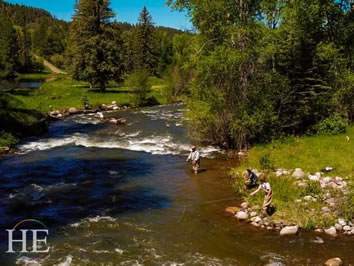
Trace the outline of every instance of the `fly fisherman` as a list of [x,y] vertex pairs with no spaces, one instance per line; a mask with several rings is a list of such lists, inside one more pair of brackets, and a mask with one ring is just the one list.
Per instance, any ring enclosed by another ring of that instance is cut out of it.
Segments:
[[186,161],[188,162],[192,162],[192,171],[196,174],[198,174],[198,171],[200,167],[200,155],[195,146],[192,146],[192,149]]
[[271,206],[272,198],[272,190],[269,183],[267,182],[266,181],[266,180],[263,173],[261,174],[260,175],[260,179],[261,183],[256,191],[253,192],[249,195],[252,196],[254,195],[261,190],[263,190],[265,194],[264,199],[263,208],[265,216],[266,215],[268,215],[268,210]]

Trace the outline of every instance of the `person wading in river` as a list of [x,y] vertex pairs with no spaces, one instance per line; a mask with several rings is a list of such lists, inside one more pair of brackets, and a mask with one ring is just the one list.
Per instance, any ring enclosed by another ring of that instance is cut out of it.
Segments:
[[268,215],[268,208],[270,207],[272,200],[272,190],[270,184],[267,182],[266,181],[263,173],[261,174],[260,175],[260,181],[261,183],[256,191],[253,192],[249,195],[252,196],[254,195],[261,190],[263,190],[265,193],[263,206],[264,214],[267,215]]
[[200,167],[200,155],[195,146],[193,146],[191,151],[186,161],[189,162],[191,161],[192,163],[192,171],[196,174],[198,174],[198,171]]

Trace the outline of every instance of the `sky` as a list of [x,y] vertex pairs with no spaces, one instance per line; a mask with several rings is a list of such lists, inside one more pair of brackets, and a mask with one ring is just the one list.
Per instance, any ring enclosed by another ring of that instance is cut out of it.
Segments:
[[[166,0],[111,0],[111,7],[117,16],[116,20],[123,22],[128,22],[134,24],[136,23],[140,12],[145,4],[153,18],[155,25],[175,28],[183,30],[192,29],[192,25],[189,20],[183,12],[171,11],[170,7],[165,5]],[[75,0],[4,0],[7,2],[15,4],[21,4],[44,9],[48,11],[56,17],[63,20],[70,21],[73,14],[73,7],[75,3]]]

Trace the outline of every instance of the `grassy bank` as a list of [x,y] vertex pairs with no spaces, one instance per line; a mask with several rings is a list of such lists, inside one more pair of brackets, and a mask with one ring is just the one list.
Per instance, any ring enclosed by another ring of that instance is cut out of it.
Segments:
[[[117,101],[117,105],[125,106],[129,106],[135,95],[133,90],[126,86],[112,82],[108,84],[106,92],[102,93],[97,89],[90,89],[86,82],[78,82],[73,80],[67,75],[61,75],[50,73],[48,70],[48,74],[31,74],[21,75],[18,79],[37,80],[43,80],[45,81],[40,88],[34,89],[18,89],[14,90],[9,93],[0,93],[0,120],[2,124],[0,128],[0,153],[17,143],[20,138],[26,135],[32,135],[27,129],[30,128],[48,113],[53,110],[64,110],[73,107],[80,109],[84,109],[84,99],[85,97],[92,108],[98,108],[102,103],[109,104],[113,101]],[[165,85],[164,81],[154,77],[150,77],[150,83],[152,86],[151,90],[146,97],[154,97],[158,103],[163,104],[168,103],[163,92]]]
[[[250,150],[246,159],[242,160],[240,166],[232,170],[232,174],[235,179],[234,189],[238,193],[242,194],[245,200],[249,202],[251,206],[257,206],[262,207],[263,201],[263,193],[259,193],[252,197],[248,196],[252,190],[247,190],[243,183],[242,172],[249,167],[264,172],[273,190],[273,203],[277,209],[271,220],[297,224],[307,229],[324,228],[334,225],[337,218],[342,217],[350,221],[354,216],[354,192],[353,188],[354,178],[354,127],[350,127],[347,133],[334,136],[320,136],[296,138],[291,138],[281,141],[277,141],[267,145],[257,145]],[[324,177],[332,177],[333,181],[337,177],[341,177],[347,184],[344,190],[337,185],[322,187]],[[322,174],[321,181],[312,181],[308,179],[308,174],[314,174],[328,165],[336,169],[326,174]],[[297,180],[291,175],[295,168],[301,168],[305,174],[304,178]],[[277,168],[289,169],[289,174],[276,177]],[[316,199],[308,201],[303,199],[308,195]],[[329,205],[327,199],[334,199],[336,203]],[[349,136],[350,142],[345,137]]]
[[[91,106],[95,108],[104,103],[109,105],[112,101],[116,101],[118,105],[130,105],[134,96],[134,92],[128,87],[119,85],[113,82],[109,84],[105,93],[101,93],[98,89],[90,89],[87,84],[88,83],[74,81],[66,75],[41,75],[32,74],[20,76],[21,78],[32,79],[43,79],[47,81],[39,88],[25,95],[16,95],[16,98],[24,104],[25,108],[38,110],[43,113],[56,109],[62,110],[70,107],[83,108],[83,97],[86,95]],[[155,78],[151,78],[152,89],[148,96],[154,96],[159,103],[163,104],[167,102],[162,92],[164,85],[163,81]]]

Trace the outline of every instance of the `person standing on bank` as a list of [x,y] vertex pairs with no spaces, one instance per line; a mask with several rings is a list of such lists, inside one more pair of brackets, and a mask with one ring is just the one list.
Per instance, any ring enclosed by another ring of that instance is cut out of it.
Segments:
[[196,174],[198,174],[198,171],[200,167],[200,155],[195,146],[192,146],[192,149],[186,161],[188,162],[192,162],[192,171]]
[[258,189],[250,194],[250,196],[252,196],[261,190],[263,190],[265,193],[264,199],[263,208],[265,215],[269,215],[267,211],[271,204],[272,200],[272,190],[270,184],[267,182],[266,181],[263,173],[261,173],[259,177],[260,179],[261,184],[259,185]]

